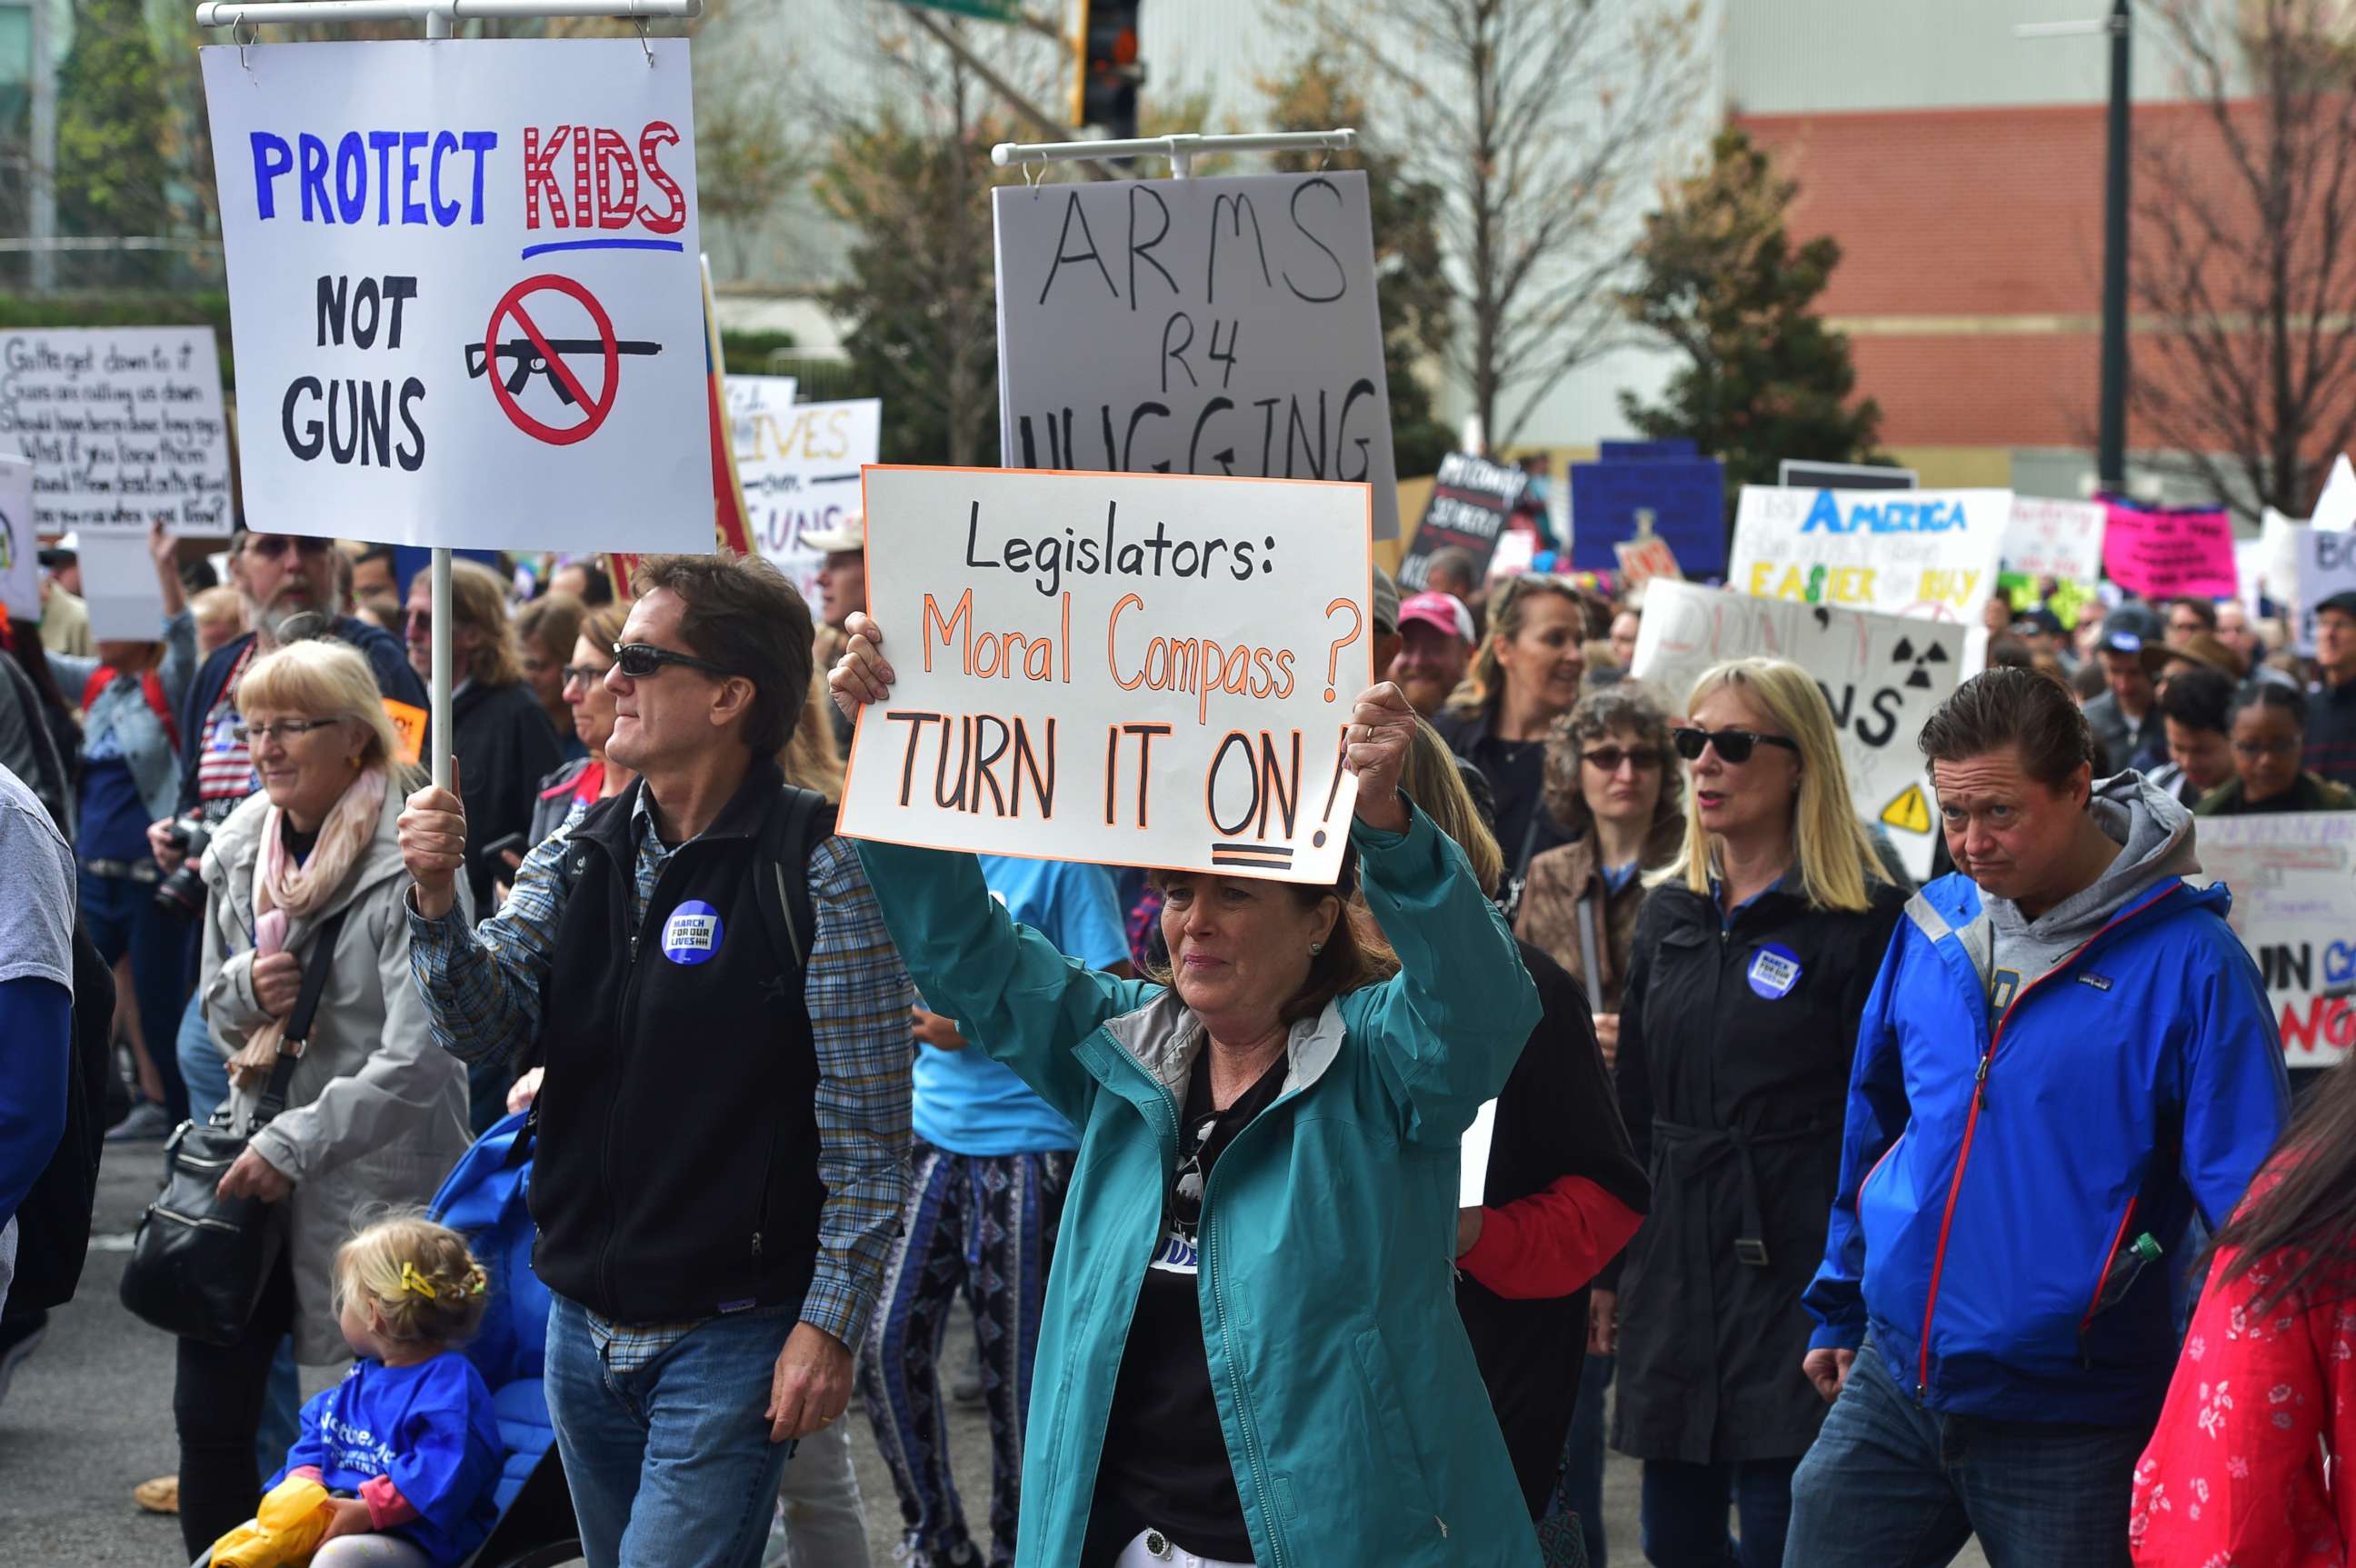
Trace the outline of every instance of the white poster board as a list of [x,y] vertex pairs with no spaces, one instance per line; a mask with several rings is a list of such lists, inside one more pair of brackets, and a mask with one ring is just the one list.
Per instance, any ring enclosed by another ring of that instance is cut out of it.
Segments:
[[2295,631],[2298,648],[2312,649],[2314,642],[2314,607],[2334,594],[2356,588],[2356,532],[2341,531],[2327,532],[2310,527],[2298,531],[2293,544],[2297,564],[2297,618]]
[[82,536],[78,542],[82,590],[93,639],[154,640],[162,638],[165,617],[163,599],[145,537],[109,533]]
[[209,327],[19,328],[0,336],[0,453],[22,456],[35,463],[36,523],[42,534],[123,532],[144,539],[152,520],[161,515],[175,535],[225,537],[232,531],[228,437],[214,334]]
[[1650,583],[1631,673],[1650,684],[1668,712],[1681,714],[1694,684],[1709,667],[1732,658],[1763,656],[1795,661],[1815,678],[1830,704],[1857,813],[1888,832],[1917,881],[1928,876],[1936,842],[1935,804],[1927,768],[1915,744],[1922,725],[1957,684],[1964,664],[1965,628],[1959,625],[1755,597],[1661,578]]
[[1007,854],[1326,883],[1335,876],[1355,807],[1355,779],[1340,767],[1342,737],[1356,694],[1371,683],[1370,493],[1364,485],[879,466],[866,471],[867,596],[897,679],[889,702],[862,711],[841,816],[846,835]]
[[1396,478],[1365,177],[1359,171],[999,188],[995,191],[1002,462],[1010,467],[1270,477],[1371,483],[1377,540],[1398,538]]
[[688,42],[628,38],[273,44],[200,50],[211,123],[241,396],[243,507],[256,531],[359,537],[400,543],[564,552],[711,550],[710,483],[709,382],[701,293]]
[[17,457],[0,456],[0,615],[36,621],[40,618],[39,578],[33,492],[34,470],[31,463]]
[[802,542],[808,534],[840,528],[859,509],[862,469],[879,458],[881,400],[866,399],[762,409],[748,419],[749,442],[738,447],[738,462],[751,537],[758,553],[779,567],[814,607],[817,603],[815,580],[825,556]]
[[740,466],[752,455],[755,435],[754,418],[764,412],[774,414],[791,406],[798,392],[798,378],[789,376],[740,375],[725,374],[723,384],[734,453]]
[[1745,486],[1740,498],[1728,585],[1753,596],[1969,624],[1976,622],[1994,587],[2013,496],[2008,489],[1833,491]]
[[2200,819],[2196,847],[2203,875],[2228,886],[2233,897],[2228,919],[2259,967],[2278,1022],[2287,1064],[2293,1067],[2329,1067],[2339,1064],[2356,1042],[2356,1016],[2350,1001],[2356,993],[2356,812],[2318,812]]
[[2014,495],[2000,552],[2003,569],[2035,578],[2050,576],[2064,582],[2092,585],[2101,581],[2105,507],[2096,502],[2050,499]]

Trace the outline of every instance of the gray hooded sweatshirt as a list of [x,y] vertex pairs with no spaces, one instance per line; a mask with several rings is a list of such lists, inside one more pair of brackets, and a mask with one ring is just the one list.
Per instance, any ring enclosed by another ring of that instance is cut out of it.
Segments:
[[2194,852],[2194,818],[2174,797],[2131,770],[2094,783],[2089,807],[2098,826],[2122,848],[2108,868],[2090,886],[2030,920],[2012,900],[1983,894],[1983,918],[1965,932],[1966,944],[1989,995],[1992,1015],[2000,1015],[2020,991],[2038,981],[2094,936],[2126,907],[2167,881],[2179,880],[2200,870]]

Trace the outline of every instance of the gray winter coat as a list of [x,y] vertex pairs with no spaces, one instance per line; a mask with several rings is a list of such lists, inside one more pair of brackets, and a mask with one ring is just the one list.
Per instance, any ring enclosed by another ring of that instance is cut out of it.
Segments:
[[[295,1350],[305,1364],[330,1364],[349,1359],[330,1300],[332,1260],[338,1245],[385,1205],[423,1206],[467,1144],[466,1069],[432,1041],[425,1010],[410,974],[409,936],[402,905],[410,881],[398,851],[395,827],[404,790],[390,789],[375,839],[319,918],[294,921],[287,948],[307,964],[317,924],[338,908],[348,908],[302,1061],[292,1075],[287,1110],[252,1138],[254,1150],[293,1181],[291,1246],[296,1294]],[[205,1015],[216,1047],[232,1056],[267,1018],[252,990],[253,879],[269,799],[257,792],[222,823],[202,862],[208,890],[201,985]],[[233,1087],[230,1102],[239,1125],[247,1124],[260,1095]]]

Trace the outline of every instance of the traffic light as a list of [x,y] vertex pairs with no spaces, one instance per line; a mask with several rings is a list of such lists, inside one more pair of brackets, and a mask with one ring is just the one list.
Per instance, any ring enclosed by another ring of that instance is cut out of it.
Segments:
[[1113,140],[1136,137],[1138,87],[1145,73],[1139,58],[1139,16],[1142,0],[1082,0],[1079,29],[1076,39],[1078,76],[1074,97],[1074,120],[1081,126],[1102,127]]

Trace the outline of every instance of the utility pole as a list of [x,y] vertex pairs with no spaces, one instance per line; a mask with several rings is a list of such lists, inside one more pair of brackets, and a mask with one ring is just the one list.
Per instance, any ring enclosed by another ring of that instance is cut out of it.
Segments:
[[2127,364],[2127,252],[2129,186],[2131,35],[2128,0],[2115,0],[2109,21],[2111,58],[2106,170],[2103,316],[2099,393],[2098,480],[2105,492],[2125,493],[2125,436]]

